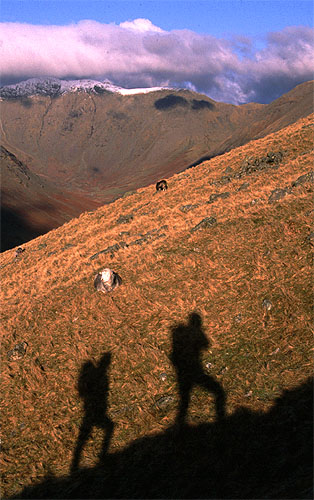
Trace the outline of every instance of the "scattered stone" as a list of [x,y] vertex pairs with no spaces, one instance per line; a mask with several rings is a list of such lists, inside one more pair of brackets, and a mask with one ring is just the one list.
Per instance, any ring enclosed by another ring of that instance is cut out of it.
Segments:
[[225,172],[223,173],[228,174],[233,173],[233,169],[229,166],[225,169]]
[[144,234],[139,235],[142,236],[129,244],[129,246],[138,245],[143,245],[144,243],[148,243],[149,241],[153,241],[167,236],[166,235],[165,233],[161,232],[163,230],[168,229],[168,228],[167,224],[159,228],[156,228]]
[[110,269],[106,268],[95,276],[94,282],[94,286],[96,290],[105,293],[111,292],[122,284],[122,278],[115,272]]
[[114,253],[121,249],[129,246],[128,244],[123,241],[121,241],[117,243],[108,247],[105,249],[98,252],[89,258],[92,260],[96,259],[99,255],[104,254],[111,254],[112,258]]
[[240,313],[236,315],[234,319],[237,323],[241,322],[242,320],[242,314]]
[[269,195],[268,203],[273,203],[279,201],[285,197],[288,192],[288,191],[285,187],[284,189],[278,188],[276,188],[276,189],[272,191],[270,197]]
[[179,208],[183,213],[186,213],[192,210],[197,208],[198,207],[200,206],[197,204],[187,204],[189,205],[184,205]]
[[204,364],[206,365],[205,366],[208,370],[213,366],[212,363],[208,362]]
[[226,366],[223,367],[219,370],[218,375],[221,375],[227,371],[228,371],[228,367]]
[[307,173],[300,176],[294,181],[292,183],[292,187],[296,187],[298,186],[310,182],[308,183],[313,183],[314,179],[314,171],[311,171]]
[[306,238],[306,242],[308,243],[312,246],[314,246],[314,231],[312,231]]
[[199,230],[209,228],[217,223],[217,221],[215,217],[206,217],[190,230],[190,232],[194,232]]
[[8,351],[7,356],[9,361],[16,361],[22,359],[25,355],[28,344],[26,341],[23,341],[15,346],[12,350]]
[[228,192],[224,192],[222,193],[215,193],[211,194],[209,199],[207,203],[209,204],[213,203],[218,199],[225,199],[229,197],[230,195],[230,193]]
[[252,390],[248,391],[244,396],[244,397],[248,398],[252,396],[253,393]]
[[133,214],[126,214],[124,215],[120,215],[120,216],[117,220],[117,224],[125,224],[130,222],[134,218]]
[[279,163],[282,161],[283,155],[281,151],[280,151],[276,153],[272,152],[267,153],[265,160],[267,164]]
[[74,244],[70,243],[68,243],[63,247],[62,247],[60,251],[64,251],[70,248],[74,247]]
[[261,202],[261,200],[257,198],[258,199],[254,199],[251,201],[251,205],[253,205],[257,204]]
[[272,304],[270,300],[266,299],[264,299],[262,304],[263,308],[267,311],[270,311],[272,308]]
[[168,407],[173,403],[175,399],[174,396],[170,395],[164,395],[166,396],[162,396],[156,400],[156,405],[157,409],[161,410],[165,410]]
[[40,243],[37,248],[39,250],[43,249],[47,247],[47,244],[45,243]]
[[238,189],[238,191],[242,191],[248,189],[249,185],[249,183],[243,183],[243,185],[242,183]]
[[222,185],[224,185],[230,183],[232,179],[231,178],[230,176],[222,176],[219,180],[219,184]]
[[167,374],[164,372],[160,374],[159,377],[161,381],[166,381],[167,379]]
[[266,299],[264,299],[262,305],[264,309],[264,327],[266,328],[270,319],[270,312],[272,308],[272,304],[270,300]]
[[130,232],[128,231],[121,231],[119,234],[119,236],[123,237],[124,236],[130,236]]
[[274,351],[270,353],[271,356],[277,354],[280,350],[280,349],[278,346]]

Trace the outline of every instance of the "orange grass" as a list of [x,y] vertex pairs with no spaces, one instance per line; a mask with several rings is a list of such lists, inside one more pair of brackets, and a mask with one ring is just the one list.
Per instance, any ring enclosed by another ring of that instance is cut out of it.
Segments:
[[[82,402],[76,389],[79,373],[84,361],[99,359],[104,352],[110,352],[108,414],[116,424],[110,450],[122,449],[137,438],[167,429],[174,422],[178,400],[175,371],[169,358],[171,350],[171,330],[177,322],[186,322],[189,312],[198,311],[210,345],[202,357],[202,363],[211,362],[210,373],[219,381],[227,395],[227,412],[230,416],[239,406],[266,412],[282,391],[300,385],[312,372],[311,341],[311,262],[312,248],[307,238],[311,230],[312,188],[309,183],[296,187],[279,202],[269,205],[268,198],[273,189],[288,186],[313,166],[313,114],[286,128],[170,178],[168,192],[155,194],[154,186],[139,189],[136,193],[88,213],[24,245],[25,251],[19,259],[14,259],[14,249],[1,254],[2,290],[1,335],[2,373],[1,383],[4,455],[2,462],[2,495],[16,495],[24,487],[38,482],[47,474],[64,475],[68,473],[83,413]],[[262,158],[270,151],[283,151],[284,157],[277,170],[271,168],[235,179],[225,185],[215,184],[229,166],[236,174],[247,157]],[[195,389],[189,409],[189,423],[209,422],[215,419],[213,401],[204,390]],[[93,287],[94,274],[105,267],[111,267],[123,277],[123,285],[110,296],[96,293]],[[90,467],[96,464],[103,433],[96,429],[82,452],[81,464]],[[22,340],[29,344],[23,360],[10,362],[6,353]],[[137,238],[160,227],[165,236],[139,245],[131,245]],[[191,234],[190,229],[207,216],[215,216],[218,224]],[[122,240],[129,245],[112,254],[101,254],[91,261],[94,254]],[[170,394],[174,401],[164,412],[156,409],[156,399]],[[271,300],[273,307],[269,321],[265,327],[262,303],[265,298]],[[231,197],[207,204],[210,194],[229,192]],[[116,224],[120,214],[133,214],[133,218],[128,224]],[[179,209],[186,204],[199,205],[186,214]],[[244,182],[250,183],[245,191],[237,191]]]

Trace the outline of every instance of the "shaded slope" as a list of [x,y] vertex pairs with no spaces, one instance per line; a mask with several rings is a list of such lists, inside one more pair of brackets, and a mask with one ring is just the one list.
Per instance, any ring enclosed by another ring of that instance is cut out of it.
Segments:
[[69,220],[88,208],[96,207],[97,204],[80,196],[74,196],[70,193],[62,192],[50,182],[31,172],[27,166],[5,148],[1,146],[0,151],[1,173],[1,250],[4,251],[21,244],[45,233]]
[[240,408],[222,422],[186,426],[179,431],[171,427],[164,432],[137,440],[120,452],[106,454],[101,462],[93,468],[83,468],[65,478],[49,478],[38,486],[25,489],[17,498],[220,498],[288,498],[301,499],[312,498],[312,444],[313,436],[312,421],[313,387],[312,379],[308,379],[299,387],[284,393],[281,397],[276,399],[272,408],[267,412],[253,412],[244,407]]
[[[70,497],[85,496],[87,485],[95,498],[106,496],[104,488],[116,497],[126,497],[127,486],[136,497],[183,496],[239,498],[260,495],[267,498],[308,498],[312,472],[308,454],[311,431],[309,378],[312,374],[312,264],[313,252],[312,215],[313,115],[286,128],[170,178],[168,192],[155,194],[154,184],[82,216],[26,244],[25,251],[16,259],[12,250],[1,254],[3,339],[1,343],[3,414],[6,424],[3,437],[2,487],[5,496],[43,496]],[[93,285],[95,273],[108,266],[120,274],[124,282],[112,295],[96,294]],[[24,356],[14,361],[11,349],[23,342],[28,344]],[[172,433],[181,406],[185,412],[180,416],[182,441]],[[184,332],[187,350],[175,340],[177,332]],[[198,339],[193,347],[188,334],[192,315],[195,319],[191,333]],[[86,436],[86,421],[92,426],[91,434]],[[186,370],[192,385],[181,378]]]

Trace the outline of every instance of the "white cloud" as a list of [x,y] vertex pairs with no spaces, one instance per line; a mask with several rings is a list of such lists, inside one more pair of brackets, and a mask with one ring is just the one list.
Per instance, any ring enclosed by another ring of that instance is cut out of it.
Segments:
[[162,32],[164,31],[160,28],[152,24],[150,20],[141,18],[139,18],[132,21],[127,21],[122,23],[121,22],[119,26],[123,28],[139,32]]
[[201,35],[188,30],[175,30],[168,32],[154,25],[147,19],[136,19],[119,24],[103,24],[89,20],[66,26],[43,26],[15,23],[2,23],[0,41],[0,70],[3,84],[14,82],[33,77],[52,76],[59,78],[79,78],[110,79],[115,84],[127,87],[157,87],[163,85],[188,87],[207,94],[214,99],[234,103],[251,101],[268,102],[302,82],[313,78],[313,29],[305,27],[290,27],[276,33],[269,34],[260,50],[255,49],[253,41],[247,37],[238,37],[231,41],[216,38],[210,35]]

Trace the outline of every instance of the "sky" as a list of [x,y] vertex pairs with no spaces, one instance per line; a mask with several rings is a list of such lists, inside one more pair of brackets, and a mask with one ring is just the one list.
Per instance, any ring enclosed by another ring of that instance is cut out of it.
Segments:
[[313,79],[314,59],[314,5],[312,0],[192,0],[186,1],[156,0],[129,1],[125,0],[0,0],[0,65],[1,85],[13,84],[31,77],[54,77],[64,79],[91,78],[97,80],[110,80],[114,84],[129,88],[165,86],[187,88],[207,95],[215,100],[239,104],[251,101],[265,103],[270,102],[304,81]]

